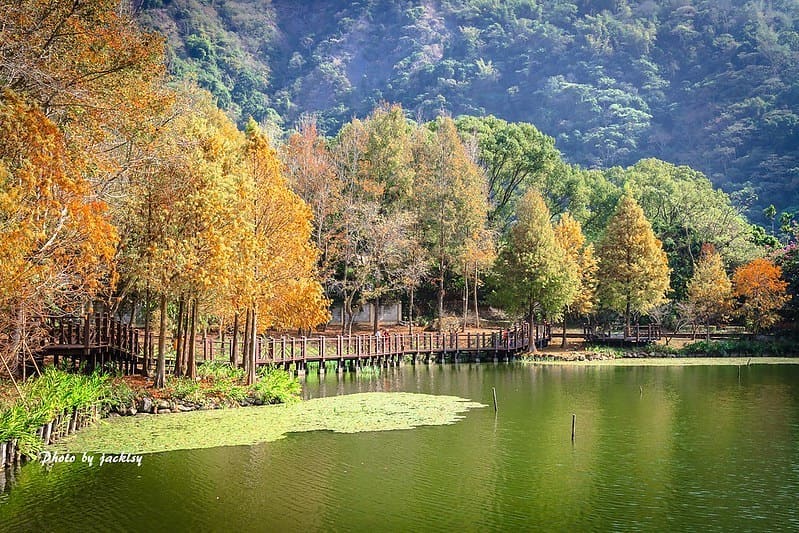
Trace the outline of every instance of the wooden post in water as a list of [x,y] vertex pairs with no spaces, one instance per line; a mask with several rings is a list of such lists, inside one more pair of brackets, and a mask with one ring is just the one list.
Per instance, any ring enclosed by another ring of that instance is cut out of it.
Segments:
[[572,424],[571,439],[573,443],[575,439],[576,415],[576,414],[573,414],[572,417]]
[[326,357],[325,350],[325,342],[326,338],[320,335],[320,349],[319,356],[320,356],[319,369],[318,371],[320,374],[324,374],[326,370],[325,367],[325,361]]
[[492,387],[493,399],[495,414],[498,410],[496,391],[495,387]]

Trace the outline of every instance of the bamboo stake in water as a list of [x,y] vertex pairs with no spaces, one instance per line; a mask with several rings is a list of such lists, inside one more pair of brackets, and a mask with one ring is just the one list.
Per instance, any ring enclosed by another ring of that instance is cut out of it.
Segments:
[[494,408],[494,409],[496,413],[498,409],[497,404],[497,400],[496,391],[495,387],[492,387],[493,396]]

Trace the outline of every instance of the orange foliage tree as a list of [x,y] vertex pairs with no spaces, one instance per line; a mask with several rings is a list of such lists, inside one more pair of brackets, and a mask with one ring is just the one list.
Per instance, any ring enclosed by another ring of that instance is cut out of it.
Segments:
[[301,121],[297,132],[291,135],[281,150],[281,158],[284,163],[287,177],[292,188],[311,208],[313,216],[313,240],[320,253],[318,264],[321,281],[328,292],[334,279],[335,262],[338,256],[339,244],[337,237],[339,213],[341,209],[343,186],[335,169],[333,158],[325,139],[319,134],[316,123],[312,118],[306,118]]
[[117,0],[77,0],[69,1],[29,0],[0,0],[0,83],[38,104],[46,116],[69,133],[70,141],[108,164],[109,148],[135,130],[143,116],[153,115],[162,103],[161,99],[153,97],[153,88],[163,83],[164,67],[163,38],[155,32],[143,32],[133,20],[129,8]]
[[779,318],[778,312],[789,299],[786,292],[787,282],[782,279],[782,269],[767,259],[758,258],[738,268],[735,272],[733,278],[733,295],[738,298],[740,303],[738,312],[745,321],[747,327],[756,333],[768,328],[776,323]]
[[[4,145],[5,165],[0,193],[5,197],[0,218],[17,229],[3,236],[18,244],[14,274],[10,270],[6,279],[28,285],[28,292],[16,288],[17,300],[35,302],[36,313],[86,312],[92,299],[106,298],[114,292],[110,261],[118,235],[113,226],[116,199],[123,198],[131,170],[142,161],[133,160],[142,137],[151,133],[152,118],[160,114],[170,97],[163,87],[165,73],[162,37],[141,30],[133,21],[131,12],[116,0],[77,0],[69,2],[52,2],[44,0],[0,0],[0,89],[7,118],[1,121],[0,145]],[[25,336],[19,333],[26,325],[19,318],[10,345],[19,347]],[[41,230],[23,237],[32,225]],[[12,315],[29,306],[20,304]]]
[[25,330],[27,318],[43,314],[49,309],[65,312],[75,312],[87,308],[103,281],[108,281],[117,235],[107,218],[107,205],[95,198],[90,185],[83,176],[85,162],[68,145],[60,130],[35,106],[24,102],[17,94],[7,90],[0,94],[0,230],[0,321],[0,355],[6,363],[1,368],[15,366],[27,340]]

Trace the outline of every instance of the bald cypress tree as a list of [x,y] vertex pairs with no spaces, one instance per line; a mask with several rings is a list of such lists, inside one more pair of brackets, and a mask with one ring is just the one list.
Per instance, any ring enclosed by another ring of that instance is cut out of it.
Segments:
[[626,193],[619,201],[598,248],[598,256],[600,261],[598,273],[599,283],[598,294],[602,306],[624,315],[626,328],[630,328],[630,317],[633,312],[646,313],[653,307],[664,301],[666,293],[669,289],[669,268],[667,258],[661,243],[655,236],[650,223],[645,216],[642,209],[630,194]]
[[577,263],[573,261],[556,239],[555,232],[550,221],[550,213],[540,193],[531,189],[520,200],[517,206],[517,220],[510,230],[508,240],[500,254],[495,269],[499,289],[496,294],[497,303],[510,311],[527,317],[531,327],[535,324],[536,315],[553,318],[575,299],[580,285],[580,277]]
[[702,247],[702,252],[698,262],[694,266],[694,273],[687,286],[688,300],[696,316],[704,323],[706,331],[706,340],[710,340],[710,324],[724,319],[725,316],[731,312],[732,298],[732,284],[724,269],[722,258],[712,245],[707,244]]

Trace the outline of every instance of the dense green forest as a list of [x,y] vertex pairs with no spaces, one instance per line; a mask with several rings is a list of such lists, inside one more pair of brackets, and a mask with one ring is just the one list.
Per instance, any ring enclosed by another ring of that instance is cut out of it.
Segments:
[[799,4],[796,0],[745,1],[719,0],[431,0],[423,3],[400,0],[326,1],[314,0],[145,0],[139,11],[140,21],[167,34],[173,72],[194,78],[243,124],[250,115],[260,122],[277,122],[288,130],[304,112],[318,114],[321,129],[332,135],[353,116],[366,116],[380,101],[399,102],[415,118],[429,120],[443,111],[455,116],[492,114],[506,120],[529,122],[556,139],[558,149],[572,162],[588,167],[628,166],[649,156],[696,168],[726,190],[757,219],[767,223],[761,211],[770,204],[791,214],[799,208],[799,95],[797,19]]

